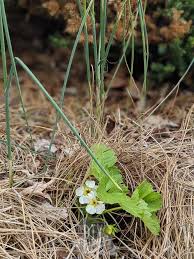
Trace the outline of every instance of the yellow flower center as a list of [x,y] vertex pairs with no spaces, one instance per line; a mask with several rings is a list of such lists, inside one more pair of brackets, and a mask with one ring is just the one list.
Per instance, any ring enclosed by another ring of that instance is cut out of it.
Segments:
[[97,200],[96,199],[92,199],[89,203],[91,205],[95,207],[96,205],[97,207]]
[[84,191],[84,195],[87,196],[91,191],[91,189],[87,188],[85,188]]

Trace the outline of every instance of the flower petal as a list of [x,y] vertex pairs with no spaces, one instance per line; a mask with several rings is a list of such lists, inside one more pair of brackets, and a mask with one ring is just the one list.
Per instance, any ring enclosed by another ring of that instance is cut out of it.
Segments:
[[92,215],[96,213],[96,208],[95,207],[91,205],[87,205],[86,208],[87,213],[91,214]]
[[98,214],[102,214],[102,213],[105,209],[105,204],[103,203],[98,203],[96,206],[96,213]]
[[95,198],[96,198],[96,192],[92,191],[91,192],[87,194],[88,199],[91,200]]
[[79,200],[80,204],[88,204],[90,200],[87,196],[81,195],[83,196],[80,196]]
[[97,190],[98,186],[96,184],[93,189],[93,190]]
[[78,197],[83,195],[84,191],[84,187],[82,186],[76,189],[76,196],[78,196]]
[[87,180],[85,183],[86,186],[92,189],[95,188],[95,181],[91,180]]

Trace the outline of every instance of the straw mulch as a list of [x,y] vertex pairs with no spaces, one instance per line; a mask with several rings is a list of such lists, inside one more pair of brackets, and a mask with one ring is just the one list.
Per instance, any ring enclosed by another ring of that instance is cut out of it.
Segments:
[[[83,138],[91,145],[96,142],[105,143],[114,149],[118,156],[118,164],[131,191],[146,177],[163,196],[163,207],[159,214],[161,222],[161,236],[154,237],[146,230],[141,222],[122,212],[113,213],[107,220],[115,222],[120,231],[115,238],[108,238],[99,232],[101,227],[97,224],[98,231],[97,235],[90,234],[88,230],[89,226],[84,223],[81,212],[76,208],[75,190],[82,182],[90,159],[84,149],[80,147],[76,139],[62,122],[59,123],[55,143],[57,151],[52,157],[46,158],[46,152],[33,152],[33,145],[30,139],[29,129],[25,125],[24,117],[18,105],[13,100],[11,111],[11,126],[14,179],[14,187],[10,189],[8,179],[5,138],[5,122],[4,103],[0,107],[0,136],[1,140],[0,149],[0,258],[42,259],[55,258],[59,259],[66,258],[156,258],[194,258],[194,161],[193,154],[194,150],[193,129],[193,106],[189,111],[180,125],[165,120],[157,116],[146,119],[140,122],[131,120],[125,116],[116,115],[112,118],[113,126],[107,131],[107,126],[100,128],[91,117],[85,114],[76,120],[70,113],[71,109],[65,109],[78,128]],[[50,139],[55,114],[45,101],[39,107],[28,104],[27,111],[33,142],[42,139]],[[98,131],[98,139],[93,139],[91,125]]]

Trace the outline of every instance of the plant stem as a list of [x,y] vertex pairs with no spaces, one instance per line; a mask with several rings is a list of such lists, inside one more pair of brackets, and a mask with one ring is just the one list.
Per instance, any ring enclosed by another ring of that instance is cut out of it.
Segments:
[[3,73],[3,86],[5,91],[6,86],[7,76],[7,71],[6,56],[5,45],[4,32],[3,25],[2,12],[2,8],[0,4],[0,36],[1,52],[2,59]]
[[[74,57],[81,34],[83,29],[86,22],[87,16],[92,6],[94,0],[91,0],[86,11],[81,23],[80,27],[75,40],[70,57],[67,68],[64,78],[64,81],[61,92],[61,96],[59,106],[61,108],[63,107],[64,97],[68,81],[72,65]],[[53,143],[55,136],[56,131],[57,129],[57,125],[61,118],[61,117],[60,113],[57,113],[56,120],[55,119],[55,124],[51,138],[50,144],[49,147],[49,152],[51,151],[51,147]]]
[[123,208],[121,207],[114,207],[116,208],[112,208],[104,211],[103,214],[110,213],[114,211],[121,210]]
[[143,50],[143,54],[144,70],[144,79],[142,92],[141,97],[141,104],[142,111],[144,108],[146,99],[147,87],[147,74],[148,70],[149,56],[149,47],[147,31],[145,20],[145,10],[143,9],[142,0],[138,0],[138,9],[140,20],[141,33],[142,37]]
[[[16,82],[16,84],[19,94],[21,105],[23,111],[26,124],[29,129],[29,126],[25,110],[24,103],[22,97],[20,84],[18,75],[15,62],[12,46],[9,32],[7,20],[5,9],[4,2],[3,0],[0,0],[1,10],[1,18],[2,18],[5,35],[8,49],[11,61],[11,63],[13,67],[13,74],[15,78]],[[30,137],[32,143],[32,136],[30,131]]]
[[109,177],[109,178],[118,189],[122,191],[121,187],[117,184],[117,183],[110,175],[107,171],[101,164],[97,159],[91,150],[86,143],[80,136],[79,132],[77,130],[72,124],[66,116],[61,109],[54,100],[49,94],[44,87],[40,82],[30,70],[19,58],[15,58],[16,62],[24,69],[31,78],[37,85],[38,87],[44,94],[50,102],[60,116],[68,127],[70,128],[72,132],[77,138],[80,142],[81,144],[86,150],[91,157],[95,162],[97,165],[106,176]]
[[10,124],[10,115],[9,98],[9,89],[12,81],[13,75],[13,66],[11,66],[11,68],[10,72],[9,77],[6,83],[5,94],[5,102],[6,120],[6,136],[7,142],[6,140],[7,150],[8,161],[9,179],[9,186],[12,187],[13,185],[13,176],[14,176],[12,168],[12,159],[11,142]]

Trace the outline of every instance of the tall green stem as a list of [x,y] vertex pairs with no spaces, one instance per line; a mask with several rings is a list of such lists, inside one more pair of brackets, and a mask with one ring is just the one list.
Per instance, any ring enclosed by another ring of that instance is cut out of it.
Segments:
[[[87,16],[90,10],[94,0],[91,0],[89,4],[85,14],[83,18],[78,32],[74,43],[73,47],[68,64],[66,72],[64,77],[64,81],[63,86],[61,92],[61,96],[59,105],[61,109],[63,106],[64,97],[68,81],[72,65],[74,57],[81,34],[84,26],[86,22]],[[55,119],[55,124],[51,138],[51,139],[49,147],[49,153],[51,149],[51,147],[52,145],[54,140],[56,131],[57,129],[57,125],[61,118],[61,117],[60,113],[57,113],[56,120]]]
[[11,144],[11,140],[10,123],[10,110],[9,95],[9,91],[11,84],[13,76],[13,66],[11,66],[11,68],[8,80],[6,81],[5,92],[5,103],[6,121],[6,139],[7,151],[8,161],[9,179],[9,186],[12,187],[13,185],[13,175],[14,177],[12,166],[12,157]]
[[143,53],[144,71],[144,78],[142,94],[142,101],[143,107],[145,101],[147,89],[147,74],[148,70],[149,56],[149,47],[147,31],[145,20],[145,12],[143,8],[142,1],[143,0],[138,0],[138,9],[140,20],[141,31],[142,37],[143,49]]
[[[19,94],[21,105],[23,111],[26,124],[29,129],[29,126],[25,110],[24,103],[22,97],[20,84],[18,75],[17,71],[14,57],[13,52],[10,36],[8,26],[7,19],[5,11],[4,1],[2,0],[0,0],[1,10],[2,19],[3,23],[3,26],[5,34],[7,45],[10,57],[12,66],[13,66],[13,72],[16,82],[16,84]],[[32,143],[32,136],[30,131],[30,137]]]
[[85,148],[88,153],[98,166],[105,175],[109,177],[109,178],[113,183],[119,190],[122,190],[118,184],[116,182],[110,175],[104,167],[99,162],[91,150],[86,143],[80,136],[79,132],[76,129],[71,123],[61,109],[54,100],[49,94],[44,87],[30,70],[19,58],[15,58],[15,59],[17,62],[27,73],[36,84],[38,87],[44,94],[60,116],[61,116],[66,125],[70,128],[72,132],[77,138],[80,142],[83,147]]
[[2,9],[0,4],[0,36],[1,52],[2,59],[3,73],[3,81],[4,91],[6,87],[7,75],[7,71],[6,56],[5,44],[4,33],[3,24],[2,13]]

